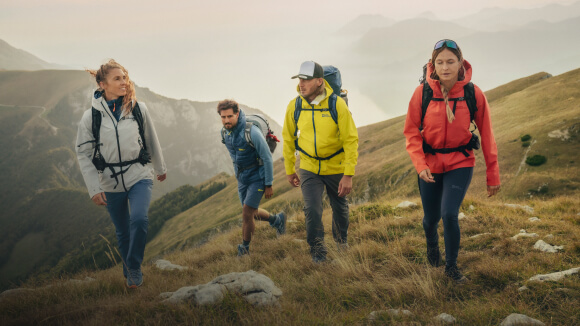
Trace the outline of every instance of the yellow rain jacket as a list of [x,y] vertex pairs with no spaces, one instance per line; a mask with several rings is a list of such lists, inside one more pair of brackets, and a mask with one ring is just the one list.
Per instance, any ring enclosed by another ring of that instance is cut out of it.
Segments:
[[[311,156],[323,158],[330,156],[343,148],[343,152],[327,160],[319,160],[308,156],[300,151],[300,168],[321,175],[330,175],[335,174],[354,175],[358,156],[358,133],[350,112],[344,100],[338,95],[336,106],[338,118],[336,124],[328,111],[314,111],[302,110],[297,123],[299,134],[297,135],[296,124],[294,117],[296,98],[288,104],[283,127],[283,151],[286,174],[291,175],[295,173],[295,166],[296,160],[295,153],[296,149],[295,141],[299,135],[298,146]],[[318,104],[310,105],[306,99],[302,98],[302,109],[329,109],[328,101],[333,89],[325,80],[326,96]]]

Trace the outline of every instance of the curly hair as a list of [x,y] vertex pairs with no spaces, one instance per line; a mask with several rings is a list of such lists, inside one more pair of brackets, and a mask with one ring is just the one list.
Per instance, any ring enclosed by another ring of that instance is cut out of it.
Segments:
[[118,63],[113,59],[110,59],[109,61],[101,65],[99,69],[97,70],[84,69],[88,72],[96,79],[96,82],[99,87],[98,91],[102,91],[100,85],[101,81],[106,83],[106,78],[109,73],[112,69],[121,69],[127,78],[126,82],[127,86],[126,85],[127,92],[123,99],[122,109],[125,111],[131,111],[137,102],[135,91],[134,83],[130,80],[128,72],[123,66]]
[[233,109],[233,113],[235,114],[239,112],[239,107],[237,102],[233,100],[226,99],[224,100],[219,102],[217,108],[217,113],[220,114],[222,110],[224,110]]

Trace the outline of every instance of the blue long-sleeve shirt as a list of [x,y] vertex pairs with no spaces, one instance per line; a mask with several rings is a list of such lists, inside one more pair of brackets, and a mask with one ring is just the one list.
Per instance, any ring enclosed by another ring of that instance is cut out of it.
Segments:
[[254,125],[250,130],[250,135],[255,148],[259,157],[263,160],[264,176],[264,184],[268,186],[273,185],[273,162],[272,155],[270,151],[269,147],[261,131]]

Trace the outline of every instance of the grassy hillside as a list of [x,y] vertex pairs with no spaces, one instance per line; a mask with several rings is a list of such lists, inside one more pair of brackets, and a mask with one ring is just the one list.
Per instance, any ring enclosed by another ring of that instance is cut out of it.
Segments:
[[[164,257],[174,263],[189,267],[187,271],[173,272],[161,271],[150,265],[144,266],[145,283],[139,290],[128,291],[124,285],[120,266],[105,271],[80,273],[75,279],[96,278],[95,282],[80,284],[30,281],[26,286],[38,290],[0,299],[0,323],[7,325],[46,323],[62,325],[90,324],[167,325],[171,324],[238,325],[313,325],[368,324],[366,318],[371,311],[400,308],[410,310],[414,315],[407,317],[380,316],[379,324],[431,325],[434,317],[443,312],[453,315],[459,325],[496,325],[510,313],[521,313],[540,320],[549,325],[574,325],[580,323],[580,279],[577,274],[558,282],[535,283],[527,281],[531,276],[580,267],[580,219],[577,214],[580,201],[575,197],[528,201],[541,221],[529,222],[530,214],[524,211],[505,207],[501,201],[468,198],[461,209],[468,217],[460,222],[463,237],[459,258],[460,265],[471,282],[461,287],[456,287],[444,276],[443,269],[427,266],[423,231],[421,226],[422,210],[393,208],[401,199],[420,201],[418,197],[404,197],[386,201],[380,200],[352,207],[349,234],[350,249],[345,253],[337,253],[330,236],[327,237],[330,262],[320,265],[312,264],[305,242],[304,215],[298,214],[288,225],[287,234],[277,239],[274,230],[265,223],[258,223],[250,256],[238,260],[235,247],[242,236],[239,227],[214,237],[206,244],[197,248],[176,251]],[[159,294],[186,286],[207,283],[217,276],[232,272],[243,272],[251,269],[266,274],[283,292],[279,308],[255,308],[236,295],[228,295],[223,303],[207,306],[188,304],[169,306],[162,304]],[[536,239],[543,239],[557,245],[564,245],[563,252],[556,254],[544,253],[531,249]],[[521,229],[540,234],[538,238],[509,239]],[[326,210],[324,217],[326,235],[330,234],[330,211]],[[523,292],[517,291],[524,284],[530,289]],[[491,233],[477,238],[469,237],[480,233]],[[547,240],[547,234],[553,234],[553,239]]]
[[[499,200],[524,200],[537,196],[548,197],[562,195],[578,195],[580,183],[580,100],[580,69],[556,77],[546,78],[547,73],[541,73],[489,90],[492,120],[498,148],[502,186],[502,190],[498,196]],[[402,133],[405,116],[396,118],[359,128],[359,161],[353,181],[353,192],[350,196],[350,203],[359,203],[418,195],[417,176],[405,149],[405,140]],[[149,244],[146,254],[148,258],[157,257],[165,252],[203,242],[204,237],[215,228],[223,229],[239,223],[241,214],[237,193],[236,179],[232,177],[228,181],[228,186],[214,196],[173,218],[165,224],[158,237]],[[286,181],[282,163],[279,159],[274,166],[274,185],[275,195],[272,199],[263,201],[262,207],[273,212],[284,210],[291,214],[301,214],[302,205],[300,190],[292,188]],[[481,151],[477,151],[474,177],[468,195],[484,200],[486,194],[485,165]],[[525,157],[537,154],[543,155],[548,159],[545,164],[535,167],[521,164]],[[547,134],[554,130],[568,130],[569,139],[551,138]],[[527,134],[532,137],[530,147],[523,147],[520,137]]]

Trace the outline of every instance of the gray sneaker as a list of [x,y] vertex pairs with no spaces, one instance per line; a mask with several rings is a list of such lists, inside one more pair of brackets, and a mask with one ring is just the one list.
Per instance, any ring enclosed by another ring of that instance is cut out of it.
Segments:
[[278,236],[285,234],[286,230],[286,224],[287,218],[284,212],[281,212],[277,214],[277,220],[274,227],[275,227],[277,235]]
[[133,289],[140,287],[143,283],[143,276],[140,268],[135,270],[130,269],[128,270],[127,281],[127,287]]

